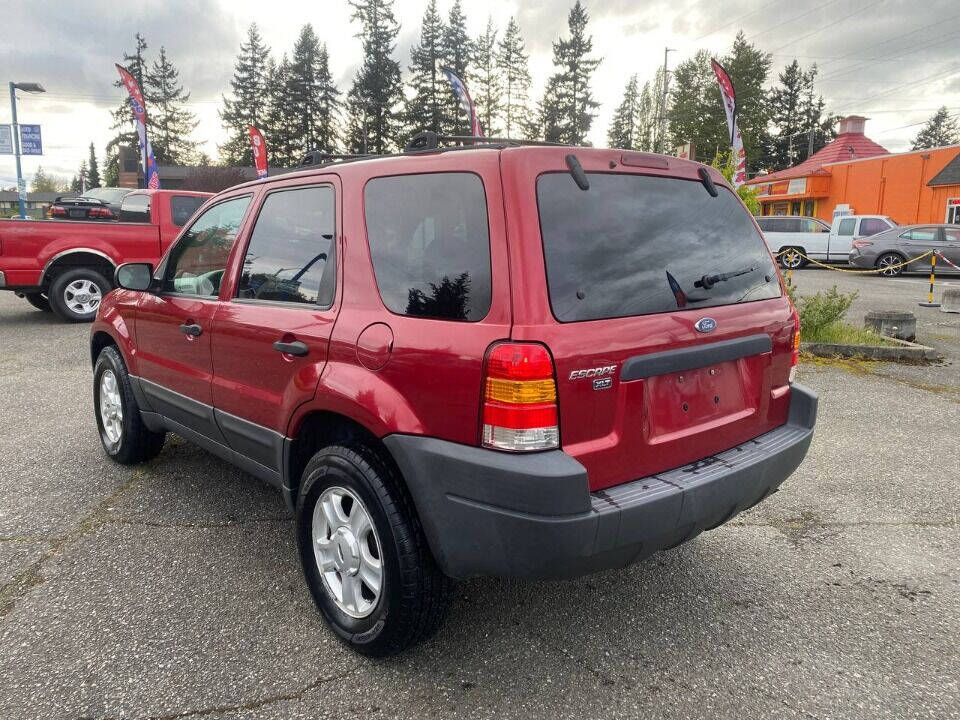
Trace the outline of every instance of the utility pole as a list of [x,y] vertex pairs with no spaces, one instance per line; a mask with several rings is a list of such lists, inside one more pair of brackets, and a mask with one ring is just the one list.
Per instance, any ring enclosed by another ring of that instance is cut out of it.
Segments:
[[22,175],[21,158],[21,149],[16,106],[16,90],[39,93],[45,92],[44,88],[38,83],[17,83],[10,80],[9,85],[12,119],[12,131],[17,178],[19,216],[21,220],[26,218],[26,186]]
[[665,46],[664,55],[662,89],[658,104],[659,105],[657,138],[655,151],[663,154],[666,141],[667,103],[669,80],[670,73],[667,68],[668,62],[668,53],[675,50]]

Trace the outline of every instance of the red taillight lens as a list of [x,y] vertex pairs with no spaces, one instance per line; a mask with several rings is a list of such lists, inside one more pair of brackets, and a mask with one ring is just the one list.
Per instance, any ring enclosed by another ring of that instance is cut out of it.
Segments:
[[67,217],[67,212],[65,208],[57,206],[50,206],[50,217]]
[[88,212],[88,217],[95,218],[105,219],[109,219],[113,218],[113,212],[108,208],[91,208]]
[[482,446],[494,449],[512,451],[529,451],[559,448],[558,414],[553,362],[546,347],[533,343],[501,343],[492,347],[487,355],[482,418],[483,427]]
[[855,240],[852,242],[852,246],[858,249],[874,245],[873,242],[865,240]]

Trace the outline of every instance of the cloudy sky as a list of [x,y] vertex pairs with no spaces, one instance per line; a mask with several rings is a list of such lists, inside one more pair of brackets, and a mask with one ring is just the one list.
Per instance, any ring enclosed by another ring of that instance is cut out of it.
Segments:
[[[739,28],[772,57],[777,71],[796,57],[805,66],[816,62],[821,70],[818,91],[827,99],[827,111],[868,115],[867,134],[892,151],[906,150],[923,121],[941,104],[960,115],[960,2],[953,0],[586,0],[595,53],[602,61],[592,85],[601,106],[590,137],[595,144],[603,144],[609,119],[632,72],[647,80],[662,60],[665,45],[671,47],[671,68],[702,47],[723,55]],[[360,47],[344,0],[145,0],[135,3],[95,0],[73,5],[51,0],[6,0],[0,46],[1,81],[38,81],[48,90],[45,95],[18,94],[19,121],[42,124],[45,156],[23,158],[27,179],[39,166],[66,179],[74,173],[92,140],[100,157],[111,133],[109,111],[123,99],[122,89],[112,87],[117,75],[113,66],[132,45],[135,31],[145,34],[150,60],[162,45],[179,69],[199,122],[195,137],[212,157],[224,136],[217,117],[221,94],[228,90],[236,53],[248,25],[256,20],[275,55],[290,51],[301,26],[309,22],[328,45],[334,72],[342,89],[347,90],[360,62]],[[479,35],[490,13],[501,29],[513,14],[525,34],[537,96],[551,70],[551,43],[566,30],[566,15],[573,0],[489,0],[485,3],[466,3],[470,32]],[[396,53],[406,73],[410,46],[417,41],[425,0],[395,0],[397,15],[402,25]],[[0,187],[16,183],[13,156],[0,156]],[[0,100],[0,123],[11,122],[6,92]],[[438,0],[444,14],[453,0]]]

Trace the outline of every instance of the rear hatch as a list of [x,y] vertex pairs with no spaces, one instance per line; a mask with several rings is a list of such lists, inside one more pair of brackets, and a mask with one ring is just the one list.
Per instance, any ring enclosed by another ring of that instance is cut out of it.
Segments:
[[575,149],[590,186],[582,191],[564,162],[568,150],[517,149],[503,152],[505,196],[529,199],[508,210],[514,289],[514,339],[543,341],[549,349],[556,365],[561,448],[586,466],[593,491],[705,459],[758,436],[786,422],[794,319],[769,251],[747,210],[714,172],[717,196],[711,195],[693,163],[656,156]]

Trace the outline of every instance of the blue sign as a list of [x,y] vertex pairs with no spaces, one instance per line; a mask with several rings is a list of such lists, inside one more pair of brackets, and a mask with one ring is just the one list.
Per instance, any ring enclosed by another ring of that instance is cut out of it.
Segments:
[[42,155],[41,125],[23,125],[19,125],[21,145],[21,155]]

